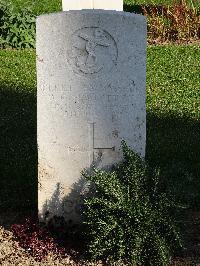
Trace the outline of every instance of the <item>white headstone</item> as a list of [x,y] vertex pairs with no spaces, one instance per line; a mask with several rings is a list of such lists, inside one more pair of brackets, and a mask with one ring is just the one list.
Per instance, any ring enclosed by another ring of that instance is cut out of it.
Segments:
[[108,167],[122,159],[121,144],[123,138],[139,155],[145,157],[146,129],[145,88],[146,82],[146,20],[144,16],[122,12],[97,10],[85,10],[83,11],[72,11],[40,16],[37,20],[37,80],[38,92],[37,96],[38,120],[38,149],[39,171],[39,212],[41,217],[64,216],[66,220],[70,219],[75,220],[79,219],[79,215],[81,199],[80,194],[85,192],[84,181],[80,181],[81,171],[86,168],[90,168],[92,163],[101,168]]
[[88,9],[101,9],[110,10],[123,11],[123,0],[62,0],[62,3],[63,11],[75,10]]

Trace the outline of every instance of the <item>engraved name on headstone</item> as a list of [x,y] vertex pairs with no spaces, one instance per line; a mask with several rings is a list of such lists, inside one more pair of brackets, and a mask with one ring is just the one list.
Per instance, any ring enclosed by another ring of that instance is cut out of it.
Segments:
[[139,154],[145,157],[146,129],[145,88],[146,82],[146,19],[140,15],[114,11],[92,10],[83,10],[81,11],[72,11],[40,16],[37,20],[37,77],[38,95],[37,99],[38,109],[38,155],[39,169],[38,173],[39,183],[39,213],[41,218],[57,216],[64,216],[65,220],[72,220],[77,221],[80,217],[80,212],[82,197],[87,186],[84,181],[80,179],[82,170],[90,168],[94,163],[97,167],[104,168],[109,167],[122,159],[121,146],[122,138]]

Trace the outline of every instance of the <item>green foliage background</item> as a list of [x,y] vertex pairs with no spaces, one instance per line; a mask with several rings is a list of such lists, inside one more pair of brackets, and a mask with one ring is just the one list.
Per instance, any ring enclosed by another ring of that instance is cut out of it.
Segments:
[[[60,0],[7,0],[7,4],[10,3],[13,7],[15,11],[19,11],[24,9],[25,8],[30,8],[33,12],[35,15],[39,15],[45,13],[59,12],[62,8],[62,1]],[[144,4],[157,4],[159,5],[170,4],[174,3],[174,0],[124,0],[124,4],[125,12],[127,7],[130,11],[130,6]],[[200,5],[199,1],[197,0],[187,0],[187,3],[191,5],[198,6]],[[179,2],[179,0],[175,0],[175,2]],[[0,2],[5,1],[5,0],[0,0]]]
[[[20,0],[10,0],[6,1],[6,4],[11,6],[13,8],[13,12],[16,13],[21,11],[25,8],[31,9],[30,10],[34,13],[32,14],[38,15],[48,13],[58,12],[62,10],[62,4],[61,0]],[[0,0],[0,2],[5,2],[5,0]]]
[[25,8],[21,11],[16,13],[13,11],[12,7],[2,2],[0,2],[0,30],[1,34],[0,39],[0,47],[3,48],[34,48],[35,46],[35,15],[30,10]]
[[[19,0],[0,0],[0,48],[35,48],[35,33],[36,27],[35,22],[36,16],[45,13],[49,13],[61,11],[61,1],[49,1],[45,0],[41,1]],[[178,15],[178,19],[175,13],[173,19],[172,19],[170,11],[168,15],[168,19],[172,24],[170,28],[163,24],[163,19],[165,22],[166,17],[162,18],[160,14],[155,15],[153,11],[154,17],[153,19],[149,14],[148,25],[148,32],[149,40],[153,42],[159,38],[163,39],[163,42],[174,38],[175,34],[178,36],[176,40],[183,41],[189,41],[199,37],[199,21],[196,9],[192,12],[189,8],[187,12],[179,8]],[[141,6],[136,5],[129,1],[125,1],[124,8],[125,11],[139,13],[143,13]],[[194,7],[192,0],[188,3],[193,7]],[[186,13],[181,16],[180,12]],[[163,4],[167,4],[167,2],[163,2]],[[178,27],[183,24],[185,26]],[[150,4],[151,2],[146,3]]]

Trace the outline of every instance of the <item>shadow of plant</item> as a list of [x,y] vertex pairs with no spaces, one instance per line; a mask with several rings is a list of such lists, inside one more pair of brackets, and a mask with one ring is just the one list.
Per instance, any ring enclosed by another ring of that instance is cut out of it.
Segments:
[[[199,208],[200,200],[199,192],[200,188],[199,171],[199,153],[200,147],[199,138],[200,128],[197,120],[181,119],[174,116],[160,117],[157,115],[148,113],[147,118],[147,143],[146,160],[152,168],[160,168],[161,174],[163,178],[162,183],[164,192],[176,198],[176,202],[187,209],[192,208],[193,210]],[[68,235],[72,234],[80,229],[77,224],[73,224],[73,215],[76,214],[81,215],[85,194],[83,192],[87,186],[85,179],[80,179],[74,186],[70,194],[61,199],[61,184],[57,182],[57,187],[51,199],[45,205],[43,211],[46,215],[46,222],[52,228],[62,228],[64,225],[68,231]],[[60,216],[68,217],[66,221]],[[52,216],[53,213],[58,215]],[[181,216],[180,218],[186,219]]]
[[[23,90],[14,90],[11,88],[2,88],[0,90],[0,209],[1,213],[10,213],[13,217],[13,212],[22,213],[27,216],[31,213],[37,214],[37,144],[36,127],[37,123],[36,104],[36,94]],[[147,145],[146,160],[154,167],[159,166],[166,177],[165,183],[168,188],[174,192],[181,201],[193,207],[198,209],[200,201],[199,191],[200,189],[199,171],[200,165],[199,157],[200,143],[199,141],[200,127],[198,120],[184,119],[177,118],[175,115],[171,116],[159,116],[152,113],[148,113],[147,120]],[[83,184],[79,182],[73,193],[80,193]],[[59,183],[54,196],[58,198],[59,190]],[[65,204],[71,207],[70,197]],[[54,208],[55,200],[51,204],[51,208]]]
[[[75,183],[71,189],[71,192],[67,195],[63,196],[62,192],[62,188],[63,184],[57,182],[55,190],[51,198],[44,204],[42,212],[42,216],[39,215],[40,225],[47,229],[50,232],[58,246],[62,248],[66,248],[73,258],[74,260],[86,258],[85,249],[84,250],[85,243],[84,224],[81,222],[84,220],[83,216],[84,204],[84,200],[88,197],[92,195],[93,191],[93,186],[81,176],[80,179]],[[72,251],[75,251],[74,255]]]

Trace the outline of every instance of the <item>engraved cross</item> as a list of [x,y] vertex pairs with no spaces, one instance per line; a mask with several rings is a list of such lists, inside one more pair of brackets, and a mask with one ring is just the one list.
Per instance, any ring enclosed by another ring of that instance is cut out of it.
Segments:
[[103,151],[106,150],[110,150],[115,151],[115,147],[95,147],[95,123],[90,123],[90,127],[89,146],[90,146],[89,148],[90,152],[89,159],[90,167],[93,163],[94,165],[95,159],[95,152],[97,149],[98,153],[98,159],[101,159],[103,154]]

